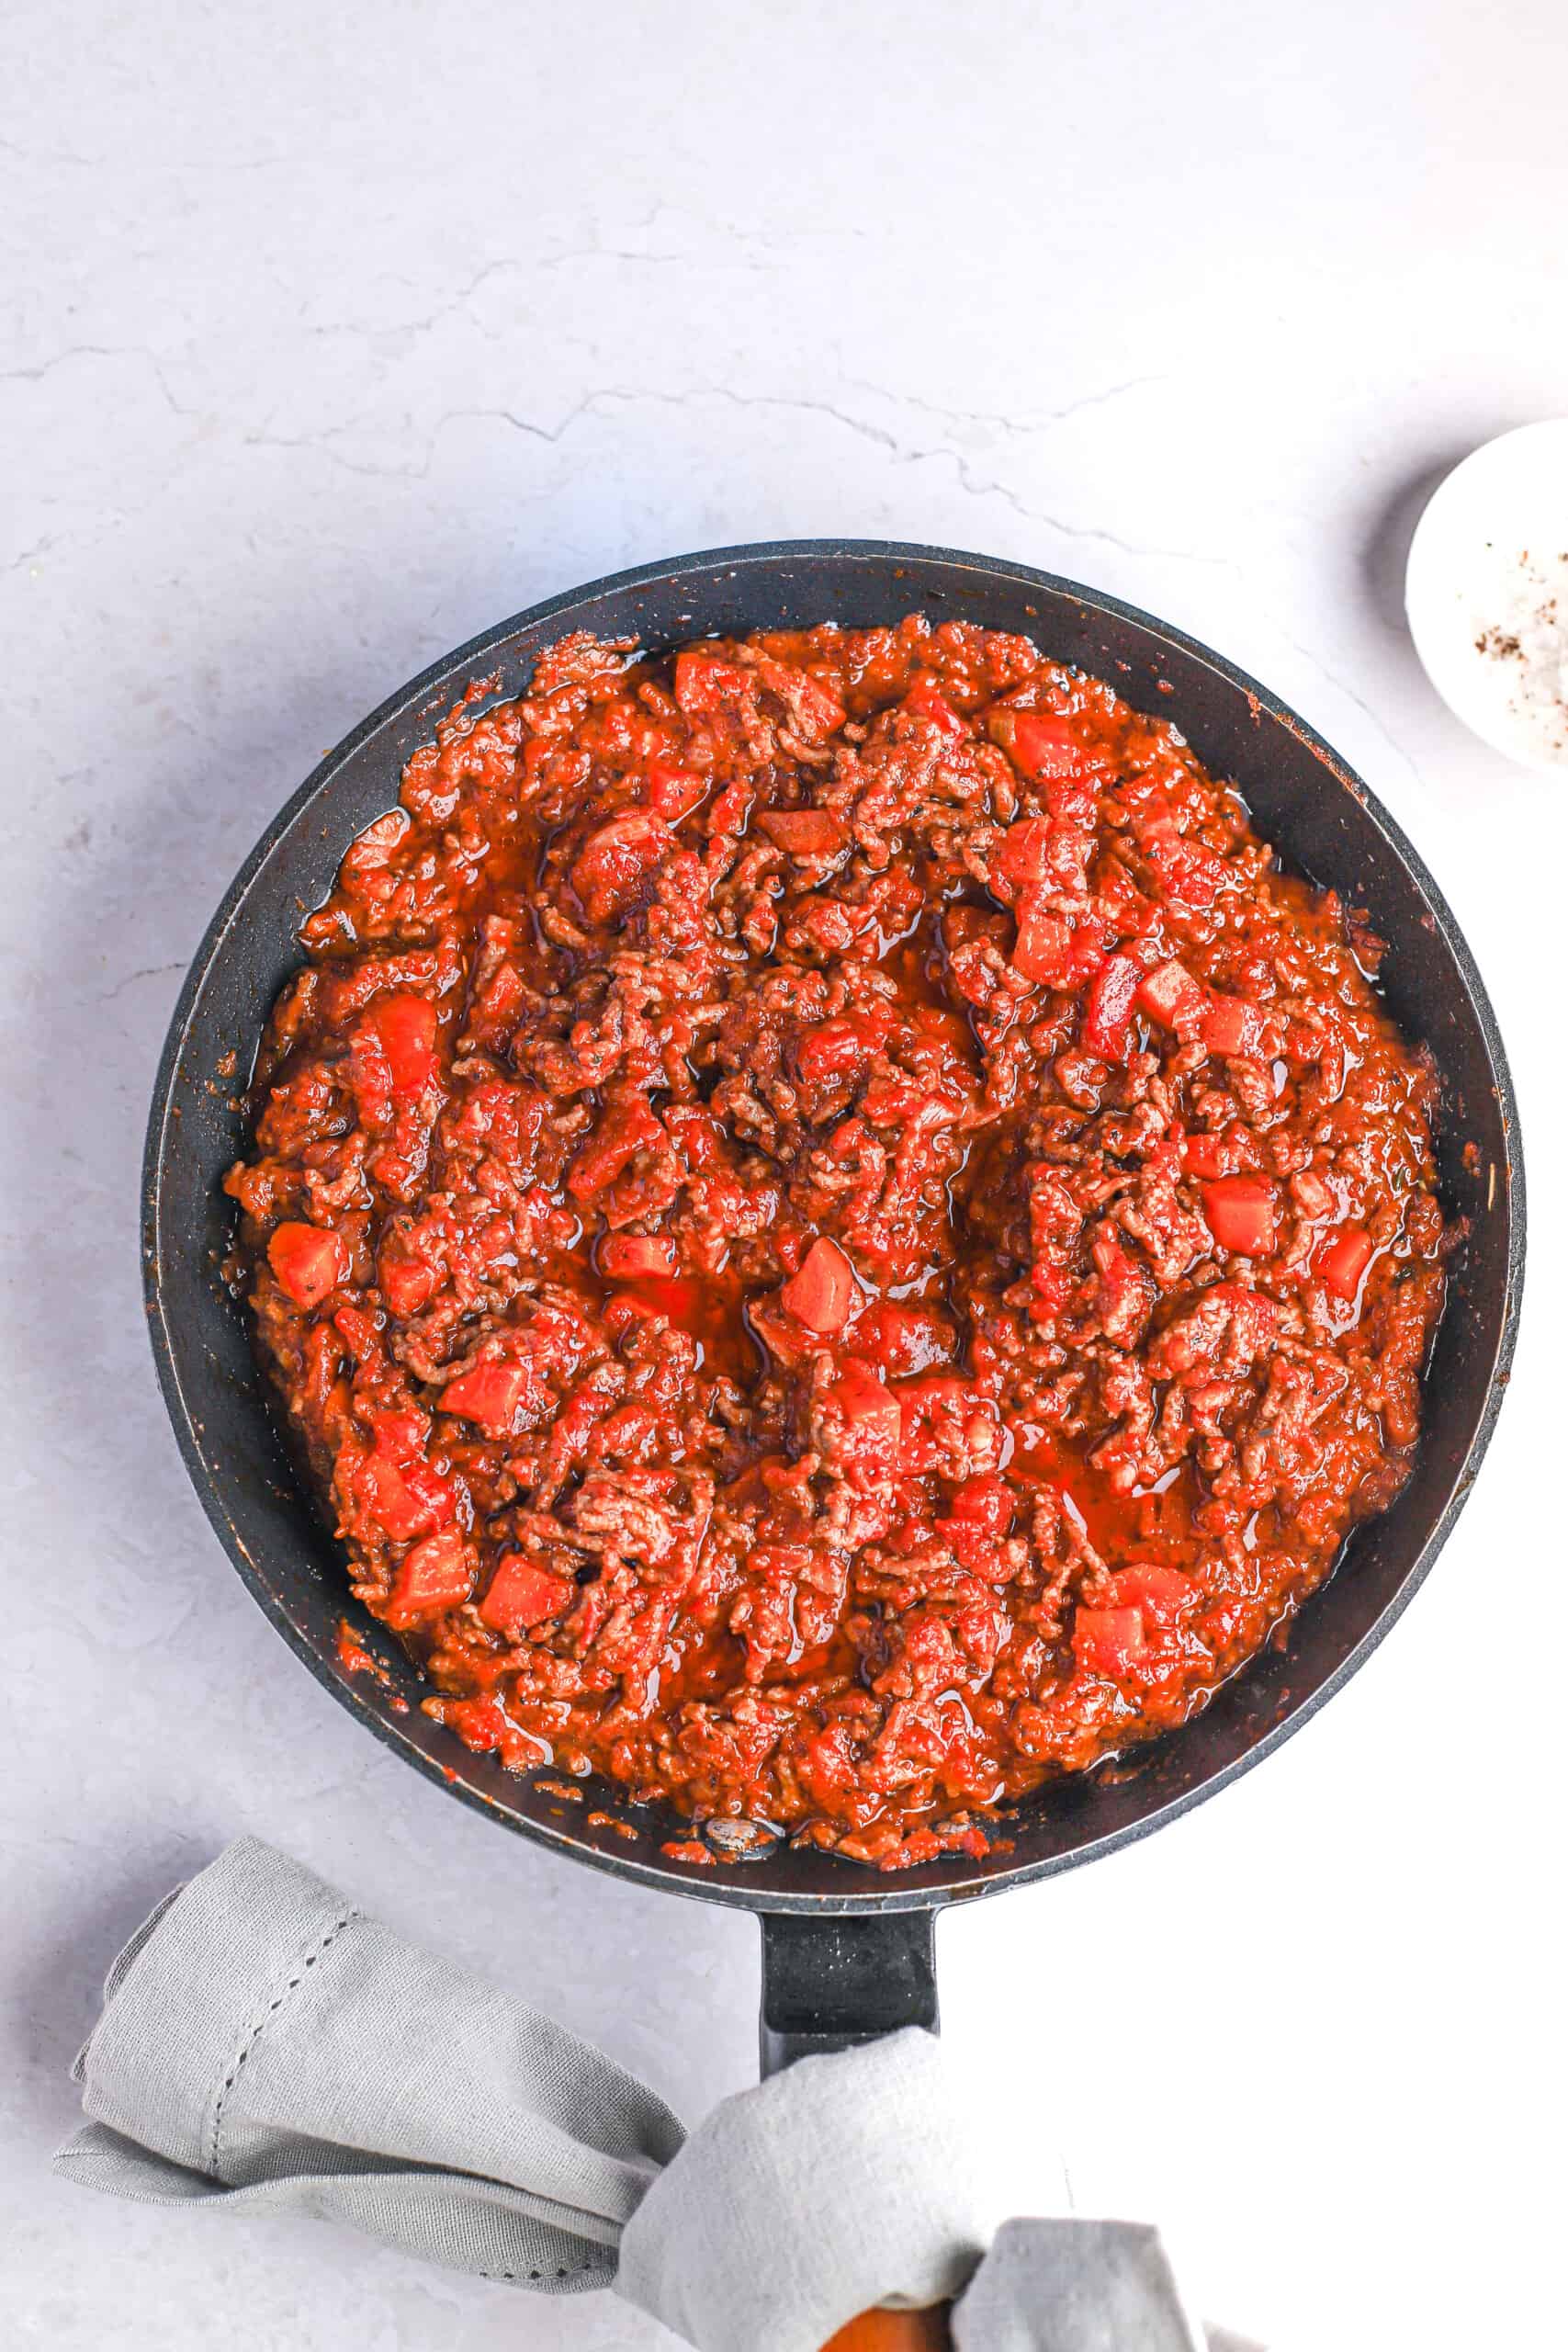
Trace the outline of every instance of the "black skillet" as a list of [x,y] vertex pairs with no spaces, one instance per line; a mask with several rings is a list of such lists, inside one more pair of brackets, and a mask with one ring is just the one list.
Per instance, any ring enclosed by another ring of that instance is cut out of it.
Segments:
[[[637,569],[551,599],[478,637],[401,689],[342,742],[268,826],[223,899],[183,986],[158,1074],[146,1146],[142,1206],[146,1300],[160,1380],[186,1468],[221,1542],[253,1594],[313,1674],[374,1733],[442,1786],[517,1832],[621,1878],[756,1910],[762,1918],[762,2067],[916,2023],[936,2025],[933,1927],[940,1907],[1072,1868],[1161,1826],[1265,1757],[1345,1683],[1393,1625],[1431,1566],[1474,1479],[1508,1376],[1523,1270],[1526,1212],[1516,1107],[1500,1035],[1470,951],[1421,859],[1363,784],[1296,715],[1217,655],[1138,610],[1028,567],[944,549],[863,541],[803,541],[736,548]],[[1413,1477],[1391,1510],[1358,1530],[1334,1577],[1303,1611],[1286,1650],[1259,1657],[1187,1725],[1119,1764],[1039,1794],[1019,1809],[1010,1850],[881,1877],[818,1854],[775,1847],[759,1860],[705,1870],[660,1853],[685,1826],[600,1785],[577,1807],[468,1750],[419,1711],[419,1674],[348,1592],[339,1553],[293,1470],[253,1355],[245,1315],[220,1276],[232,1226],[218,1181],[243,1144],[236,1097],[276,993],[297,961],[299,917],[325,896],[349,840],[395,802],[403,762],[472,678],[493,676],[506,695],[525,689],[540,647],[575,628],[660,649],[694,637],[817,623],[891,624],[911,610],[1027,634],[1053,656],[1106,678],[1134,706],[1179,726],[1210,770],[1239,786],[1261,831],[1295,867],[1359,902],[1388,945],[1386,998],[1406,1034],[1428,1042],[1445,1080],[1438,1150],[1447,1206],[1470,1221],[1427,1380],[1425,1431]],[[350,1673],[339,1658],[344,1619],[380,1671]]]

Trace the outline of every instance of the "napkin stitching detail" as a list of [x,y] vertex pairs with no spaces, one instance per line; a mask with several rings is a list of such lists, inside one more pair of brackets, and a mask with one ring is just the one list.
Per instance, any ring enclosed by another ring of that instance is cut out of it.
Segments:
[[298,1974],[292,1977],[278,1996],[273,2000],[240,2051],[215,2104],[209,2146],[208,2169],[213,2177],[221,2179],[219,2165],[219,2143],[225,2100],[269,2020],[344,1927],[359,1915],[351,1906],[324,1935],[314,1951],[307,1955]]
[[[590,2257],[574,2266],[557,2266],[554,2276],[558,2279],[599,2270],[609,2276],[614,2276],[611,2266],[602,2259]],[[493,2271],[482,2269],[478,2275],[488,2281],[519,2283],[523,2274],[511,2270]],[[526,2275],[528,2281],[539,2281],[545,2275],[540,2268],[531,2268]]]

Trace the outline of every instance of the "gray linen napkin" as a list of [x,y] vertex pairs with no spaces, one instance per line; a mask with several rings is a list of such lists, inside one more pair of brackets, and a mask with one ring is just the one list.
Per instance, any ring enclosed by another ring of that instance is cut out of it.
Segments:
[[802,2060],[778,2076],[724,2102],[699,2127],[675,2163],[653,2185],[622,2236],[619,2290],[705,2352],[815,2352],[852,2316],[881,2302],[917,2308],[957,2296],[980,2260],[998,2218],[982,2189],[973,2138],[953,2096],[937,2040],[912,2028],[863,2048]]
[[573,2293],[611,2282],[621,2228],[685,2133],[661,2101],[586,2043],[477,1978],[427,1955],[361,1913],[310,1871],[255,1838],[237,1842],[158,1909],[114,1963],[101,2018],[73,2068],[92,2122],[56,2155],[55,2169],[85,2185],[153,2203],[220,2202],[239,2210],[294,2210],[342,2220],[451,2267]]
[[1203,2330],[1186,2303],[1157,2231],[1146,2224],[1077,2219],[1017,2219],[1005,2222],[953,2315],[954,2352],[1260,2352],[1262,2348],[1222,2329]]
[[815,2059],[723,2103],[690,2139],[663,2103],[587,2044],[464,1971],[427,1956],[361,1913],[308,1871],[255,1839],[243,1839],[158,1907],[113,1965],[101,2016],[74,2068],[91,2122],[55,2156],[56,2170],[85,2186],[145,2202],[306,2211],[353,2224],[441,2264],[560,2294],[610,2285],[705,2352],[814,2352],[855,2312],[879,2300],[920,2305],[966,2290],[953,2317],[958,2352],[1196,2352],[1204,2340],[1186,2312],[1156,2233],[1122,2223],[1010,2222],[982,2261],[989,2231],[969,2143],[932,2038],[913,2030],[857,2051]]

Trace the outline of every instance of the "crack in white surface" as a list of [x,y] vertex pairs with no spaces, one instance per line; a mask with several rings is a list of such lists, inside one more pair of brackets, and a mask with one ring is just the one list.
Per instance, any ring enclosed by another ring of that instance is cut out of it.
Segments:
[[329,444],[358,429],[353,425],[329,428],[320,435],[284,436],[257,432],[244,435],[245,446],[312,450],[351,471],[387,478],[422,481],[429,477],[441,435],[452,424],[467,420],[492,420],[543,444],[558,446],[583,418],[613,403],[682,406],[694,401],[710,399],[736,407],[765,407],[822,414],[900,458],[905,454],[894,435],[829,403],[780,395],[743,394],[727,387],[697,386],[677,392],[603,387],[582,396],[556,424],[547,425],[504,406],[451,409],[436,421],[418,463],[397,466],[373,465],[353,460]]
[[574,262],[604,260],[651,266],[665,266],[693,261],[694,257],[684,252],[664,253],[640,251],[621,247],[594,245],[570,248],[542,258],[537,266],[542,269],[558,269]]
[[79,168],[98,168],[98,159],[84,156],[57,148],[29,148],[14,140],[0,137],[0,153],[11,154],[26,164],[33,166],[53,164],[62,164]]
[[[765,232],[743,230],[731,223],[699,218],[699,227],[711,236],[723,237],[743,249],[739,255],[700,252],[687,248],[672,251],[651,251],[622,243],[606,244],[594,235],[591,243],[565,247],[542,257],[537,266],[542,269],[558,269],[574,262],[602,260],[660,266],[685,264],[696,268],[777,275],[787,264],[778,256]],[[646,238],[652,235],[662,220],[682,218],[680,211],[660,198],[654,201],[642,220],[631,223],[624,234]],[[755,244],[768,259],[756,259],[744,249]]]
[[133,985],[145,979],[168,977],[186,968],[182,962],[173,961],[156,967],[141,967],[125,976],[106,990],[100,991],[94,1000],[100,1007],[112,1002]]
[[[1022,518],[1069,539],[1103,544],[1132,557],[1235,569],[1231,559],[1130,540],[1102,526],[1072,522],[1046,509],[1029,504],[1006,481],[978,477],[963,453],[942,443],[910,447],[893,431],[830,401],[795,395],[739,392],[727,386],[702,385],[677,391],[605,386],[586,393],[557,424],[546,424],[505,406],[452,409],[437,420],[417,462],[387,466],[353,458],[331,445],[358,429],[353,425],[333,427],[313,435],[282,436],[262,432],[245,435],[245,446],[311,450],[348,471],[375,478],[422,481],[429,478],[442,433],[463,420],[494,420],[542,444],[558,446],[584,418],[614,404],[685,406],[699,401],[819,416],[886,451],[897,465],[942,462],[952,467],[956,485],[966,496],[997,498]],[[1069,403],[1060,415],[1114,398],[1139,379]]]
[[29,568],[59,543],[59,535],[46,534],[43,537],[0,566],[0,574],[8,575]]
[[69,346],[36,365],[0,371],[0,381],[40,382],[61,367],[85,357],[116,359],[134,356],[151,358],[151,355],[140,347],[115,346],[85,344]]
[[935,416],[947,422],[994,425],[1012,437],[1030,438],[1081,413],[1102,406],[1135,390],[1167,380],[1164,374],[1145,373],[1077,397],[1058,409],[1012,414],[993,411],[967,410],[929,401],[912,393],[896,392],[863,379],[840,377],[846,389],[859,390],[900,408]]
[[[1070,540],[1104,545],[1130,557],[1224,566],[1226,559],[1134,541],[1103,526],[1078,523],[1028,501],[1009,481],[980,470],[970,458],[945,440],[914,442],[836,401],[789,394],[740,392],[729,386],[705,385],[671,390],[608,386],[588,391],[552,426],[505,406],[452,409],[437,419],[416,461],[388,464],[365,460],[336,446],[364,428],[355,423],[296,435],[275,434],[265,425],[242,435],[243,447],[313,452],[345,471],[368,479],[419,481],[429,479],[442,434],[458,421],[491,419],[546,445],[559,445],[584,418],[616,404],[683,407],[699,401],[821,417],[887,453],[897,465],[946,464],[964,496],[999,501],[1022,519]],[[856,379],[841,378],[846,390],[953,424],[991,425],[1014,440],[1036,438],[1077,413],[1106,404],[1161,378],[1144,374],[1102,387],[1053,410],[1023,417],[957,409]],[[423,316],[373,327],[355,322],[305,328],[310,338],[353,337],[370,341],[382,334],[428,335],[448,318],[463,315],[487,282],[529,266],[513,256],[493,256],[447,300]],[[7,379],[37,382],[71,360],[138,358],[149,367],[170,413],[184,419],[198,413],[176,398],[158,355],[146,346],[83,345],[69,347],[36,366],[9,371]],[[637,261],[680,261],[683,255],[638,254],[626,247],[570,248],[540,266],[594,257]],[[651,229],[662,208],[657,206],[642,227]]]
[[147,345],[105,345],[88,343],[72,345],[34,365],[0,371],[0,382],[41,382],[64,365],[88,358],[114,361],[134,359],[141,361],[151,370],[160,392],[173,414],[187,419],[200,413],[179,402],[169,385],[161,356]]
[[502,255],[491,258],[446,300],[438,303],[423,316],[410,319],[389,320],[374,324],[355,321],[308,325],[302,330],[311,340],[347,337],[372,342],[387,335],[422,335],[429,334],[449,318],[462,314],[485,285],[496,277],[527,270],[532,265],[517,257]]
[[[451,409],[437,419],[417,460],[386,464],[357,458],[337,445],[365,429],[357,422],[296,435],[274,434],[265,426],[242,435],[242,447],[311,452],[349,473],[368,479],[425,481],[432,471],[442,434],[458,422],[492,420],[545,445],[559,446],[586,417],[617,405],[685,407],[700,401],[816,416],[883,450],[898,466],[945,464],[964,496],[998,501],[1023,520],[1072,541],[1107,546],[1130,558],[1235,569],[1230,559],[1131,539],[1105,526],[1080,523],[1031,502],[1011,484],[944,440],[914,441],[835,401],[801,395],[739,391],[727,385],[697,385],[675,390],[606,386],[589,390],[553,425],[502,405]],[[1159,378],[1145,374],[1098,389],[1055,410],[1017,419],[994,412],[958,410],[852,379],[841,379],[847,390],[953,424],[992,424],[1014,439],[1037,438],[1073,415],[1108,403]],[[355,323],[306,329],[311,336],[350,335],[370,339],[380,334],[428,334],[448,317],[463,314],[486,282],[527,266],[502,255],[486,263],[446,301],[423,317],[375,329]],[[33,367],[9,371],[10,379],[36,382],[68,362],[83,358],[139,359],[150,368],[170,413],[184,419],[200,414],[175,397],[158,354],[147,347],[78,345]]]

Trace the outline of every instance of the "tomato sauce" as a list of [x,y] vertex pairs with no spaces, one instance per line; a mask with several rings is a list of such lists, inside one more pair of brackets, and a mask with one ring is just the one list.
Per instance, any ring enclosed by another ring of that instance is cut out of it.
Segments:
[[1375,986],[1380,945],[1337,898],[1289,875],[1177,733],[1019,638],[911,618],[896,628],[759,635],[654,657],[575,635],[546,651],[523,698],[475,687],[408,763],[398,805],[354,842],[266,1029],[254,1090],[254,1150],[231,1174],[259,1343],[346,1552],[354,1589],[423,1665],[433,1713],[472,1747],[674,1803],[725,1857],[782,1834],[885,1869],[984,1845],[996,1809],[1185,1720],[1327,1576],[1351,1526],[1399,1491],[1418,1440],[1420,1375],[1456,1238],[1438,1202],[1430,1132],[1437,1075],[1390,1023]]

